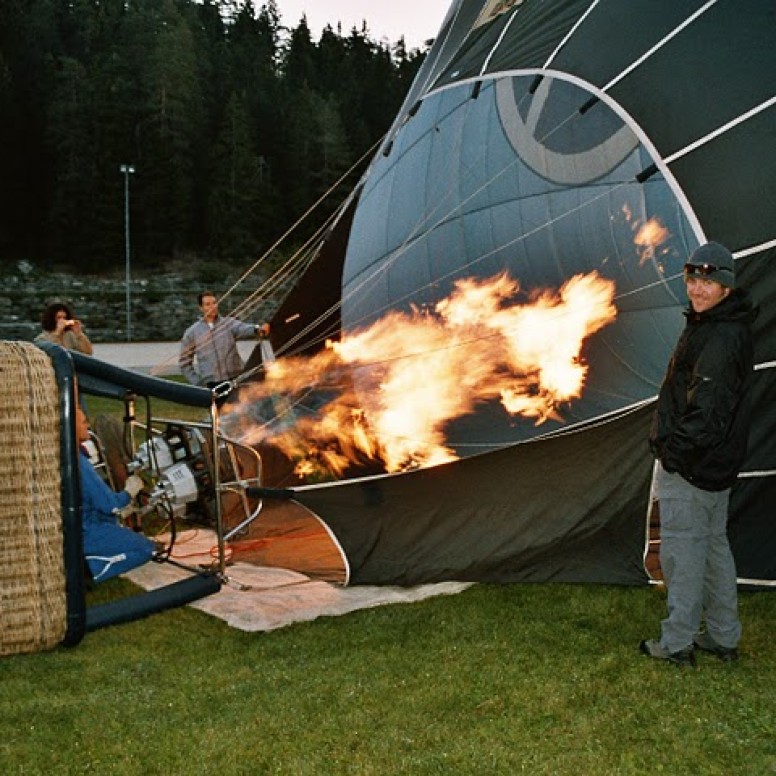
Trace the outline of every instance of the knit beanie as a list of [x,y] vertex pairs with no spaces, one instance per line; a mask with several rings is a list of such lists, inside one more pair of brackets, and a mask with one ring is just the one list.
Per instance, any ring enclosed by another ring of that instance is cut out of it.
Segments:
[[728,288],[735,288],[735,274],[734,259],[731,252],[721,244],[714,242],[708,242],[695,250],[686,262],[685,269],[686,274],[694,274],[694,268],[698,268],[698,273],[704,277],[715,281]]

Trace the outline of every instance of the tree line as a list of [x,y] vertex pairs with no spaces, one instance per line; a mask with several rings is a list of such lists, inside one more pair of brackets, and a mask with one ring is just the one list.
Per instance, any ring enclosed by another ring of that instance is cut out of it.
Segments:
[[[249,0],[1,0],[0,17],[0,261],[24,259],[91,272],[123,266],[125,204],[129,202],[132,260],[150,268],[169,259],[215,257],[238,265],[261,254],[388,131],[425,53],[372,40],[367,29],[344,32],[327,27],[315,42],[304,18],[293,28],[283,26],[275,0],[256,8]],[[356,170],[335,196],[308,221],[308,232],[330,214],[362,170]]]

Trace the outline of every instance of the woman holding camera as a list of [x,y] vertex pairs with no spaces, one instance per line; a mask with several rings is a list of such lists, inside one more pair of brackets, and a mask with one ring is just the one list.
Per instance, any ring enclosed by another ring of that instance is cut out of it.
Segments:
[[93,349],[92,343],[84,332],[82,324],[79,320],[75,319],[72,309],[65,303],[58,302],[47,305],[42,314],[41,320],[43,331],[34,339],[49,341],[71,350],[75,350],[88,355],[92,355]]

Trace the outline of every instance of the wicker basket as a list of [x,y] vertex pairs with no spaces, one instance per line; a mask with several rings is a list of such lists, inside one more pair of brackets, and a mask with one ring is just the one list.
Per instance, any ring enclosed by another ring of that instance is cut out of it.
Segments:
[[27,653],[52,648],[63,640],[67,627],[66,581],[64,568],[60,481],[60,422],[58,388],[53,367],[48,356],[30,343],[0,341],[0,525],[0,655]]

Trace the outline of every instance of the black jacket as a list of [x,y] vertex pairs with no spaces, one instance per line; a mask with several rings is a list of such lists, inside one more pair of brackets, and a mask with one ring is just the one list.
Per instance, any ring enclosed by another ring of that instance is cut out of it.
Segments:
[[737,288],[721,302],[703,313],[695,313],[691,308],[686,311],[687,323],[672,356],[659,394],[650,437],[650,447],[667,472],[676,472],[698,488],[711,491],[723,490],[733,485],[745,457],[750,423],[750,392],[753,368],[753,349],[751,328],[756,312],[746,291]]

